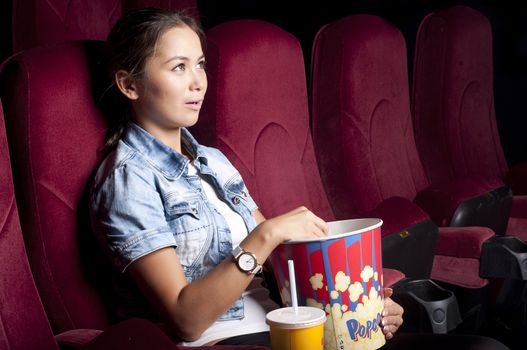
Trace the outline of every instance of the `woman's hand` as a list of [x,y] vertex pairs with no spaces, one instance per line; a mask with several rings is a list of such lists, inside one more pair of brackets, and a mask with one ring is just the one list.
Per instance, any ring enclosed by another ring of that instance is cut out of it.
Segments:
[[404,312],[403,308],[398,304],[393,301],[390,297],[393,293],[393,289],[389,288],[384,288],[384,309],[382,313],[382,318],[381,323],[383,331],[387,340],[392,339],[394,335],[402,324],[403,320],[402,316]]
[[326,236],[328,233],[328,224],[305,207],[300,207],[284,214],[264,221],[263,220],[257,229],[259,229],[263,232],[267,232],[271,234],[276,244],[293,239],[298,239],[321,236]]

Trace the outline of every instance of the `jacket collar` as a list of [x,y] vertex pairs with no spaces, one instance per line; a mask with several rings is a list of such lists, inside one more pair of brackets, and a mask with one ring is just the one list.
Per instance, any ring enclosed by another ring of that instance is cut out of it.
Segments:
[[[163,143],[157,139],[145,130],[135,123],[130,121],[121,140],[127,145],[149,159],[153,165],[167,176],[176,178],[187,173],[187,167],[190,160],[186,157]],[[195,162],[207,164],[208,163],[204,147],[199,144],[186,128],[181,128],[181,144],[191,155],[195,160]]]

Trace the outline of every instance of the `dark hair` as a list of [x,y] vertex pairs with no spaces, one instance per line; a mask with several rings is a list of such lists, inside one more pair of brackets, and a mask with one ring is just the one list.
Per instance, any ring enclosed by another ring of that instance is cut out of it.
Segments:
[[143,8],[128,12],[115,23],[107,39],[105,51],[108,79],[110,83],[102,98],[103,108],[107,106],[106,111],[112,114],[107,116],[109,124],[109,129],[106,147],[112,147],[117,144],[125,128],[130,116],[130,104],[128,100],[115,86],[114,77],[119,70],[125,70],[134,78],[140,79],[144,73],[146,61],[153,53],[160,37],[167,31],[175,27],[187,26],[198,35],[204,53],[206,48],[206,40],[204,31],[194,18],[184,13],[154,8]]

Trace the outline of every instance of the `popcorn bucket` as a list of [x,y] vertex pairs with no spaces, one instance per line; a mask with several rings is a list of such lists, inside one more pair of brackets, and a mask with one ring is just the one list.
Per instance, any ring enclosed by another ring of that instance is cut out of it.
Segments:
[[334,350],[377,349],[386,343],[380,324],[383,305],[381,242],[381,231],[382,220],[370,218],[329,222],[329,236],[302,240],[289,241],[278,246],[271,256],[274,270],[283,303],[291,306],[288,269],[288,259],[294,260],[299,305],[314,306],[326,311],[327,317],[324,327],[324,350]]

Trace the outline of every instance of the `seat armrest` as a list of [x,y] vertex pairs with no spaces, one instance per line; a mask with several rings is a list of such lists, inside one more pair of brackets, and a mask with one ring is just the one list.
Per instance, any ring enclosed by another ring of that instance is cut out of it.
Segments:
[[389,287],[402,280],[405,278],[405,274],[401,272],[398,270],[386,268],[383,268],[383,284],[385,287]]
[[425,210],[434,222],[439,226],[449,226],[449,225],[456,210],[461,203],[482,194],[503,186],[503,183],[496,178],[489,179],[479,178],[462,178],[440,183],[433,184],[418,193],[414,200],[417,205]]
[[482,251],[483,243],[495,235],[491,229],[483,227],[440,227],[436,247],[436,255],[464,258],[470,258],[479,259]]
[[464,178],[438,185],[434,185],[420,192],[413,201],[423,208],[438,226],[478,226],[489,227],[497,234],[505,234],[512,204],[512,192],[510,188],[500,183],[496,178],[490,179],[477,178],[473,179]]

